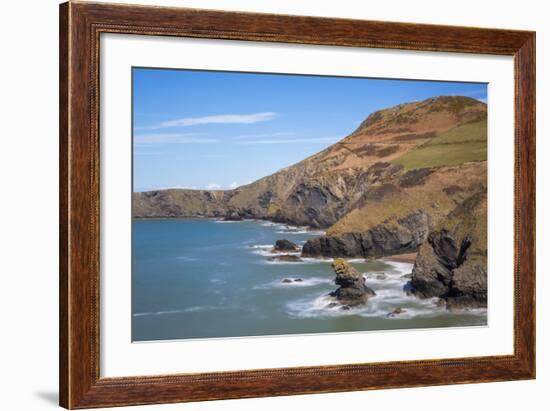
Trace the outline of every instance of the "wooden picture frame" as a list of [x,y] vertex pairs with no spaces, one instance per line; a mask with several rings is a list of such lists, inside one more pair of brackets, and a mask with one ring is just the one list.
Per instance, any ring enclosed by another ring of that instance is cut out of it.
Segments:
[[[69,409],[315,393],[528,379],[535,378],[535,32],[291,16],[198,10],[193,9],[70,2],[60,5],[60,331],[60,405]],[[101,33],[122,33],[126,34],[240,40],[446,52],[476,53],[513,56],[515,64],[515,132],[514,355],[324,366],[118,378],[100,378],[99,361],[100,344],[99,333],[99,229],[99,53]]]

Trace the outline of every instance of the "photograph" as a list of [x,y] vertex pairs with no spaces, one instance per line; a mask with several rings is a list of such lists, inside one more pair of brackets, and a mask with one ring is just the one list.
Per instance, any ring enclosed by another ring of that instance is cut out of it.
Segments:
[[487,326],[487,83],[460,82],[132,67],[132,342],[167,340],[378,331],[404,329]]

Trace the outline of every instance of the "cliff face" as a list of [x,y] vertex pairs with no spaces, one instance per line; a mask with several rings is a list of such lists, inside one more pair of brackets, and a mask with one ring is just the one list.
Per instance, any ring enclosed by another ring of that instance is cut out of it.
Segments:
[[473,308],[486,307],[487,303],[487,197],[486,192],[479,192],[471,196],[452,210],[447,219],[441,221],[420,247],[413,270],[411,283],[415,294],[422,298],[438,297],[444,300],[449,308]]

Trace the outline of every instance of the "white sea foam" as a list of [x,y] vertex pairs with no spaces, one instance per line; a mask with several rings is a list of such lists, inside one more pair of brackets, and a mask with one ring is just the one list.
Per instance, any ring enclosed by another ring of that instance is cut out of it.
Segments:
[[[287,303],[287,312],[290,317],[301,318],[347,316],[356,316],[376,318],[403,319],[434,316],[449,313],[446,309],[437,304],[437,298],[431,299],[419,299],[414,296],[407,294],[404,288],[410,280],[402,276],[410,272],[413,264],[393,262],[388,262],[391,268],[383,272],[369,272],[364,274],[368,286],[375,290],[376,295],[370,299],[367,304],[346,309],[327,293],[320,295],[313,295]],[[404,310],[399,314],[391,315],[396,308]],[[484,315],[484,310],[479,310],[480,315]],[[468,311],[476,315],[476,311]],[[384,278],[376,277],[383,274]]]
[[[262,264],[285,265],[295,265],[312,264],[325,263],[329,263],[333,261],[332,259],[322,259],[308,258],[300,257],[300,261],[287,261],[275,259],[273,260],[264,260],[256,262]],[[301,253],[278,253],[260,254],[262,255],[266,255],[270,257],[276,256],[287,255],[295,255],[299,257]]]
[[319,230],[314,230],[306,228],[287,228],[280,230],[276,231],[277,234],[286,234],[293,235],[302,234],[306,234],[314,236],[321,236],[325,234],[325,231]]
[[134,313],[132,317],[153,316],[157,316],[177,314],[183,313],[196,312],[213,310],[219,307],[213,306],[191,306],[193,307],[188,307],[184,309],[172,310],[165,310],[150,312],[146,312]]
[[[334,282],[329,278],[313,277],[307,278],[295,277],[287,277],[275,280],[274,280],[265,284],[259,285],[252,288],[261,290],[276,289],[285,289],[299,287],[309,287],[316,286],[322,284],[330,284]],[[284,282],[283,279],[288,279],[293,282]],[[297,279],[301,279],[301,281],[296,281]]]
[[175,258],[178,260],[186,261],[190,262],[193,261],[197,261],[197,258],[190,257],[184,256],[179,256]]
[[244,223],[248,221],[249,220],[240,220],[236,221],[232,220],[231,221],[219,220],[215,220],[215,223],[224,224],[235,224]]

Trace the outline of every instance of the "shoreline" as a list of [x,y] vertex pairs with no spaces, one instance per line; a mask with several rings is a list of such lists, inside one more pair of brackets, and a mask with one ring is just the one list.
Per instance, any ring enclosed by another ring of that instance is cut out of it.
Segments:
[[397,254],[399,255],[387,256],[382,258],[379,260],[385,261],[403,263],[407,263],[414,264],[415,261],[418,253],[416,251],[415,253]]
[[327,228],[321,228],[304,225],[295,225],[291,223],[275,221],[267,218],[244,218],[240,220],[225,220],[224,218],[216,217],[203,217],[199,216],[189,217],[178,216],[146,217],[138,217],[132,216],[132,221],[149,221],[170,220],[193,221],[211,221],[223,223],[242,223],[246,222],[263,223],[270,223],[274,225],[279,225],[284,226],[292,230],[302,230],[314,232],[320,232],[324,233],[318,235],[324,235]]

